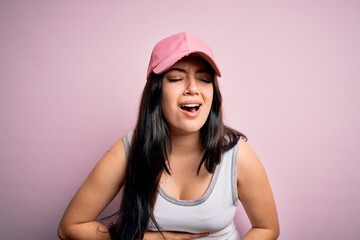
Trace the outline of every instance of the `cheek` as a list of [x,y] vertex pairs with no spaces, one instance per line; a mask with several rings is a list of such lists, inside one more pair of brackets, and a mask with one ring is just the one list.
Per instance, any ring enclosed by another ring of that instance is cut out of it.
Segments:
[[210,106],[211,104],[213,99],[213,95],[214,93],[213,88],[209,88],[211,89],[207,89],[205,92],[204,96],[205,96],[207,101],[210,102]]
[[177,86],[169,86],[165,85],[162,91],[162,106],[166,106],[169,108],[175,108],[173,107],[177,106],[177,102],[178,96],[180,96],[182,92],[181,93],[181,88]]
[[162,113],[166,120],[170,114],[171,107],[170,109],[170,107],[166,102],[165,100],[162,104]]
[[168,111],[168,104],[167,106],[168,99],[167,101],[166,97],[163,96],[162,98],[161,105],[162,114],[163,114],[165,118],[166,118]]
[[170,92],[164,92],[162,96],[162,99],[161,104],[163,116],[166,118],[164,119],[168,119],[168,117],[172,115],[171,112],[173,111],[174,105],[173,107],[174,100]]
[[213,98],[213,91],[211,88],[206,94],[205,96],[207,104],[206,103],[206,108],[208,115],[211,110],[213,101],[214,96]]

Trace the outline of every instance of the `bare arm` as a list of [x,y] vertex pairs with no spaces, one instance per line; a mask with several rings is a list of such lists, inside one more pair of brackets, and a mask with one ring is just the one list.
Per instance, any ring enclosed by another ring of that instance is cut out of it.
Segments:
[[120,140],[112,146],[109,150],[96,165],[90,174],[81,186],[69,204],[61,220],[58,230],[58,235],[60,239],[93,240],[104,240],[111,239],[110,235],[107,231],[107,227],[96,221],[97,217],[118,193],[123,184],[126,165],[126,160],[124,146],[123,142]]
[[258,239],[265,240],[273,240],[278,238],[279,234],[279,223],[275,204],[269,181],[268,180],[264,167],[256,155],[245,141],[241,140],[238,158],[238,173],[237,178],[238,196],[250,220],[252,227],[243,238],[243,240],[254,240]]

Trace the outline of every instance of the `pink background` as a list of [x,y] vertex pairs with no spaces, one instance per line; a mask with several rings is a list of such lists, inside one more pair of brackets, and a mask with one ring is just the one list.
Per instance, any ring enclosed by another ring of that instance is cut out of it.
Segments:
[[[152,46],[161,38],[180,31],[188,31],[202,38],[212,46],[223,73],[220,83],[225,103],[226,123],[247,134],[249,141],[266,167],[276,199],[281,225],[281,239],[290,240],[319,239],[360,239],[359,185],[360,150],[360,81],[359,77],[360,49],[360,2],[355,0],[234,1],[206,0],[167,1],[163,0],[141,1],[21,1],[1,0],[0,5],[0,197],[0,239],[55,239],[58,222],[69,200],[102,154],[122,135],[132,129],[136,116],[139,97],[145,82],[146,69]],[[240,207],[237,217],[239,229],[243,233],[250,224]]]

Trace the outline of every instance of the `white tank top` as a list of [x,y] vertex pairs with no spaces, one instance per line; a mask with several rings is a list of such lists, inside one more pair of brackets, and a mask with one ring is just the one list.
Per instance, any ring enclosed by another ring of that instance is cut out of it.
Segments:
[[[240,239],[233,220],[239,201],[237,195],[237,180],[236,176],[237,170],[237,153],[240,140],[233,148],[223,153],[221,159],[221,163],[217,166],[210,183],[206,191],[203,196],[196,200],[179,200],[169,196],[160,186],[157,199],[154,208],[154,216],[162,231],[175,231],[195,233],[206,232],[211,233],[206,237],[200,239],[205,240],[236,240]],[[128,152],[131,140],[131,133],[123,138],[126,152]],[[149,230],[158,231],[155,226],[150,220]]]

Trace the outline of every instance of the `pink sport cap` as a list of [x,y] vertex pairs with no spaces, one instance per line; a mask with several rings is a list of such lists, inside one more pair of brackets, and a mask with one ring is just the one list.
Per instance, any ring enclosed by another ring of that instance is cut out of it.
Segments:
[[212,51],[206,43],[194,36],[186,32],[181,32],[168,37],[158,42],[154,47],[151,56],[147,72],[147,80],[152,72],[158,74],[162,73],[168,69],[178,61],[184,57],[191,54],[195,54],[200,56],[209,63],[216,73],[220,78],[221,74],[217,65]]

